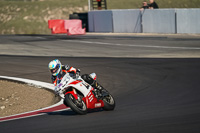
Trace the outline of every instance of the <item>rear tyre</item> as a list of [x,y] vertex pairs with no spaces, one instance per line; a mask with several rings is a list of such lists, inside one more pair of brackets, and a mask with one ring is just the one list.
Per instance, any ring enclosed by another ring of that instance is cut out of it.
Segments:
[[77,101],[79,100],[75,99],[73,95],[69,93],[70,94],[67,94],[65,95],[64,104],[68,106],[75,112],[79,114],[83,115],[87,114],[87,108],[85,103],[83,102],[85,101],[80,100],[82,101]]
[[[103,98],[104,105],[103,109],[107,111],[114,110],[115,106],[115,101],[112,95],[110,94],[109,94]],[[107,91],[107,93],[108,93],[108,92]]]

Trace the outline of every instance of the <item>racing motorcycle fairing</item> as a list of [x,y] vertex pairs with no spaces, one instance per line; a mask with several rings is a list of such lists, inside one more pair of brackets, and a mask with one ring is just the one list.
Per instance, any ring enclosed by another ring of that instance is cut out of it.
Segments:
[[[88,109],[99,108],[104,106],[104,104],[102,100],[98,100],[93,93],[93,89],[94,90],[91,86],[91,89],[87,95],[82,98],[83,101],[85,102]],[[83,82],[78,80],[74,81],[68,85],[72,85],[71,86],[67,88],[73,88],[73,91],[72,89],[71,91],[69,90],[64,94],[66,95],[70,93],[74,96],[75,99],[78,99],[78,96],[77,91],[80,91],[83,95],[84,91],[83,93],[83,87],[81,91],[81,89],[77,89],[80,87],[78,86],[85,87],[85,85],[83,85]],[[75,90],[74,89],[76,87],[77,87]]]
[[98,100],[93,93],[92,90],[91,90],[85,98],[85,101],[88,109],[99,108],[104,106],[104,104],[102,100]]

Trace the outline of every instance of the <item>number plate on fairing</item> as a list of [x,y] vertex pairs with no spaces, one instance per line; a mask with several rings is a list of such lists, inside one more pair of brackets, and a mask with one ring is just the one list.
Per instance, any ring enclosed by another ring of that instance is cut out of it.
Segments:
[[95,106],[95,108],[101,107],[102,106],[101,103],[96,103]]

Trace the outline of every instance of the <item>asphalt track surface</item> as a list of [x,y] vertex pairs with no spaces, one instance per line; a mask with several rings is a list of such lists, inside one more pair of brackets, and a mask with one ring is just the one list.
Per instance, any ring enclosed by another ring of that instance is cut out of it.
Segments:
[[[99,110],[91,111],[86,115],[78,115],[70,110],[58,112],[48,112],[44,115],[22,119],[4,122],[0,123],[0,132],[3,133],[61,133],[67,132],[78,133],[82,132],[93,133],[128,133],[200,133],[200,58],[199,60],[200,49],[199,38],[178,38],[156,37],[115,37],[89,36],[77,37],[51,36],[37,36],[0,36],[1,51],[0,60],[0,75],[11,76],[36,80],[50,82],[50,75],[47,66],[51,59],[58,58],[65,64],[69,64],[77,68],[80,68],[82,73],[87,73],[96,72],[98,81],[111,92],[116,101],[116,107],[114,111],[107,111]],[[86,42],[95,42],[100,42],[102,43],[91,44]],[[59,44],[60,48],[54,46]],[[138,45],[143,45],[143,47],[138,47]],[[130,44],[135,46],[126,46]],[[160,47],[151,47],[156,45]],[[52,50],[54,53],[48,53]],[[81,53],[79,51],[86,50]],[[66,54],[62,53],[66,50]],[[63,56],[60,55],[60,50]],[[122,46],[114,44],[121,44]]]

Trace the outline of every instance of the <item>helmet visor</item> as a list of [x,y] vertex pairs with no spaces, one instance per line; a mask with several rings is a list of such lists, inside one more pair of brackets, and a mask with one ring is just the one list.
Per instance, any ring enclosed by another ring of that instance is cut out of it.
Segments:
[[52,74],[56,73],[58,71],[59,67],[59,65],[57,65],[56,68],[50,70]]

